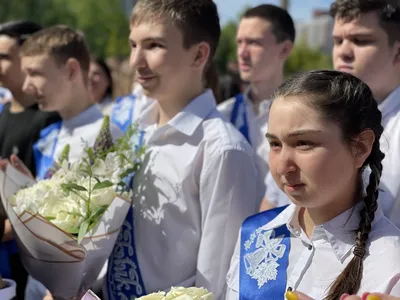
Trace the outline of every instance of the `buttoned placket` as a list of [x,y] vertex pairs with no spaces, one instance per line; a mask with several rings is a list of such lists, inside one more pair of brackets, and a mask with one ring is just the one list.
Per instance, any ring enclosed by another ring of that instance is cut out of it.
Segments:
[[312,241],[307,236],[304,231],[300,228],[295,228],[288,224],[289,231],[297,238],[301,240],[303,246],[304,246],[300,256],[297,260],[291,274],[288,274],[287,283],[287,290],[296,290],[300,283],[303,276],[307,269],[311,264],[315,252],[315,248]]

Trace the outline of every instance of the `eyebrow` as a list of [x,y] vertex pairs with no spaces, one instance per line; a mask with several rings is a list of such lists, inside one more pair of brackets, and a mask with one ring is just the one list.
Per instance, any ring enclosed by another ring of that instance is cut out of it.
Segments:
[[9,58],[10,56],[10,54],[6,53],[1,53],[0,51],[0,58],[5,59],[5,58]]
[[[147,38],[143,40],[141,41],[143,42],[160,42],[165,43],[168,41],[164,38],[158,37],[149,37],[151,38]],[[132,39],[129,39],[130,44],[135,43]]]
[[[354,38],[355,37],[370,37],[368,38],[374,37],[373,33],[363,32],[352,32],[354,33],[345,34],[346,37]],[[340,38],[344,35],[333,34],[332,37],[335,38]]]
[[[320,130],[298,130],[293,132],[292,132],[287,135],[289,137],[295,137],[305,135],[315,134],[323,132]],[[266,133],[265,137],[268,139],[277,139],[279,138],[275,135],[271,133]]]

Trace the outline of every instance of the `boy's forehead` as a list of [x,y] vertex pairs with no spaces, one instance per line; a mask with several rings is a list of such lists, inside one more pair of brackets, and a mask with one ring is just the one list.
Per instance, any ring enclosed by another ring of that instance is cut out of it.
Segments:
[[24,67],[47,67],[52,65],[51,63],[53,62],[52,58],[47,54],[37,54],[39,55],[34,55],[22,56],[21,58],[21,62]]
[[16,39],[13,38],[6,35],[1,35],[0,33],[0,48],[2,52],[15,49],[17,47],[17,43]]
[[356,17],[351,19],[336,17],[334,25],[334,30],[338,31],[342,30],[349,34],[366,33],[371,33],[371,34],[383,31],[383,29],[380,24],[378,16],[376,12],[371,12],[367,13],[363,13]]
[[172,34],[180,33],[179,32],[172,22],[165,19],[166,18],[153,19],[146,20],[142,20],[139,22],[132,23],[130,27],[130,39],[133,40],[140,39],[138,40],[151,39],[157,39],[166,38]]

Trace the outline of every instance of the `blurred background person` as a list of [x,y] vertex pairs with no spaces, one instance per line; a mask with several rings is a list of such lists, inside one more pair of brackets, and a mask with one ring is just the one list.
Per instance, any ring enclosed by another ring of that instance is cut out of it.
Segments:
[[110,115],[112,110],[113,102],[113,81],[111,71],[107,64],[103,58],[93,56],[91,59],[89,73],[89,91],[94,102],[98,104],[101,110],[104,115]]

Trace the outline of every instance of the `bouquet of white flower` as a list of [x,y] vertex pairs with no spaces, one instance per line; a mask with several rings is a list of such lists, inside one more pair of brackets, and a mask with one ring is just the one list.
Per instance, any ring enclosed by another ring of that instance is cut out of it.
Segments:
[[54,297],[66,299],[77,296],[88,290],[95,281],[101,269],[111,252],[123,222],[131,206],[130,197],[130,185],[134,172],[140,167],[140,158],[144,151],[136,142],[137,132],[133,127],[114,144],[112,143],[108,117],[106,117],[99,136],[94,146],[86,148],[86,155],[80,160],[71,164],[68,160],[68,146],[53,169],[51,178],[37,182],[8,165],[5,172],[0,172],[0,192],[5,209],[12,224],[21,250],[21,257],[30,274],[45,285]]
[[213,294],[203,288],[189,287],[191,288],[177,287],[172,287],[169,293],[162,292],[154,293],[139,298],[136,300],[213,300]]

